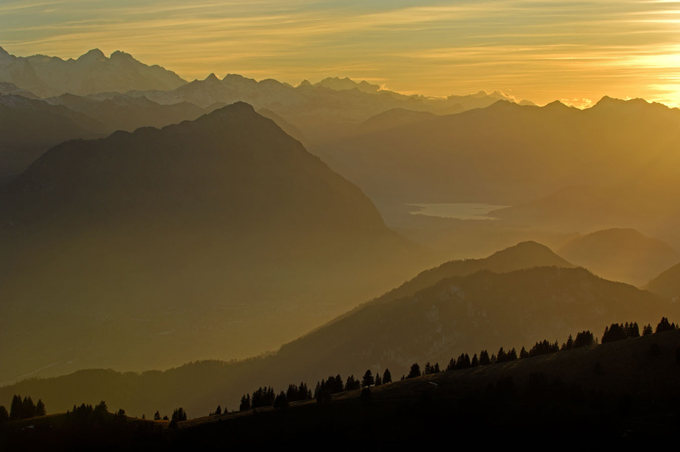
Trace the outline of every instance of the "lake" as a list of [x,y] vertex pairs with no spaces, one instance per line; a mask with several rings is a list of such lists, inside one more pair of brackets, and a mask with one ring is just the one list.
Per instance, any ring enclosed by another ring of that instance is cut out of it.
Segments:
[[418,209],[410,212],[413,215],[420,215],[467,220],[496,220],[495,218],[487,216],[488,212],[508,207],[504,205],[495,205],[483,203],[419,203],[415,204],[406,204],[409,206]]

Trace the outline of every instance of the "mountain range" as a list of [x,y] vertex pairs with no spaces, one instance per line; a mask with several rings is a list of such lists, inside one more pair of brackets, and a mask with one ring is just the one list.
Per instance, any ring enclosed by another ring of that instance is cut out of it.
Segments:
[[2,381],[41,371],[63,373],[79,368],[103,365],[139,370],[152,366],[161,368],[204,357],[241,358],[271,349],[349,308],[353,300],[379,294],[424,265],[427,254],[387,228],[373,204],[359,189],[334,172],[281,129],[245,103],[236,103],[195,119],[159,129],[147,127],[131,132],[117,132],[103,139],[67,141],[49,150],[0,192],[0,242],[4,251],[0,261],[3,341],[11,337],[16,347],[2,349]]
[[0,47],[0,82],[7,82],[41,97],[59,96],[66,93],[84,95],[106,92],[126,92],[132,90],[147,90],[156,89],[167,90],[174,89],[186,83],[178,75],[159,66],[148,66],[138,61],[128,54],[117,50],[107,58],[100,49],[93,49],[76,59],[64,60],[58,57],[39,55],[24,57],[16,57]]
[[645,236],[633,229],[609,229],[595,232],[574,238],[558,249],[558,253],[576,265],[585,267],[594,273],[607,279],[624,282],[640,287],[646,284],[661,272],[680,261],[680,255],[675,250],[665,243],[659,240]]

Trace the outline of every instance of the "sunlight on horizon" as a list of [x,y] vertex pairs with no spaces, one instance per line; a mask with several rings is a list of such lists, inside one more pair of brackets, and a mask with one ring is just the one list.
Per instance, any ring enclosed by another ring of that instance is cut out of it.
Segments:
[[521,0],[499,2],[495,0],[421,3],[406,0],[371,3],[303,0],[293,1],[265,0],[250,2],[205,0],[188,4],[177,0],[140,2],[106,0],[99,2],[30,0],[5,2],[0,7],[0,47],[17,56],[40,54],[73,59],[96,47],[109,54],[115,50],[125,51],[146,64],[158,64],[191,81],[215,73],[221,78],[231,72],[260,80],[272,78],[295,85],[306,79],[313,81],[336,76],[368,81],[398,92],[440,97],[449,95],[498,90],[518,98],[545,104],[557,99],[583,109],[606,95],[622,98],[640,97],[674,106],[680,105],[677,79],[680,75],[679,2],[590,0],[578,4]]

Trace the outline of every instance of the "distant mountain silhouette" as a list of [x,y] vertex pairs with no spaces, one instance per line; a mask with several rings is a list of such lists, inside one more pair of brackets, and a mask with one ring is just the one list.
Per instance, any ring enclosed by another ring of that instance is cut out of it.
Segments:
[[680,264],[677,264],[662,272],[648,283],[645,287],[645,289],[658,294],[673,298],[677,301],[680,300]]
[[339,91],[355,89],[367,93],[375,93],[381,90],[380,86],[378,85],[371,84],[365,81],[358,82],[358,83],[348,78],[330,77],[329,77],[313,85],[317,87],[324,87]]
[[358,133],[369,133],[391,129],[433,119],[438,116],[429,112],[408,110],[400,108],[395,108],[371,117],[358,126]]
[[487,270],[497,273],[504,273],[522,269],[553,266],[557,267],[570,268],[574,266],[553,252],[547,247],[536,242],[526,241],[497,252],[486,258],[480,259],[454,260],[443,264],[437,267],[423,271],[419,275],[379,298],[376,302],[385,302],[412,295],[418,291],[431,286],[444,279],[459,276],[466,276],[482,270]]
[[106,129],[103,124],[85,115],[61,106],[55,106],[37,99],[30,99],[18,94],[0,95],[0,185],[6,183],[23,171],[44,152],[51,147],[63,141],[79,138],[92,138],[103,135]]
[[261,115],[272,120],[283,130],[289,135],[304,144],[305,144],[307,140],[302,132],[295,126],[287,121],[279,115],[272,111],[267,109],[262,109],[257,111]]
[[206,357],[245,357],[273,348],[350,308],[354,302],[382,292],[424,266],[424,253],[387,228],[370,200],[267,118],[260,116],[249,104],[236,103],[196,119],[160,129],[142,128],[132,133],[118,131],[105,139],[70,141],[52,148],[3,190],[0,200],[0,292],[4,332],[22,337],[12,350],[2,348],[0,381],[18,377],[58,362],[45,370],[53,375],[91,366],[143,369],[151,366],[160,368]]
[[144,97],[135,97],[119,95],[101,100],[95,98],[78,96],[70,94],[65,94],[58,97],[47,99],[49,103],[56,105],[63,105],[75,111],[81,112],[103,124],[110,133],[118,130],[133,131],[141,127],[155,127],[159,128],[186,120],[193,120],[204,114],[204,110],[197,106],[186,102],[169,105],[161,105]]
[[598,275],[610,280],[620,281],[639,286],[646,284],[652,278],[671,265],[680,262],[680,255],[672,248],[662,241],[645,236],[633,229],[607,229],[582,236],[573,239],[559,249],[559,253],[573,263],[587,268]]
[[672,196],[680,187],[676,175],[675,149],[680,141],[680,111],[641,100],[622,101],[606,98],[586,111],[568,107],[558,102],[541,107],[519,105],[501,100],[490,106],[405,124],[391,129],[380,129],[326,145],[317,151],[337,171],[359,186],[378,204],[437,202],[478,202],[513,205],[509,210],[495,212],[497,218],[519,225],[555,229],[565,232],[584,231],[616,227],[629,227],[660,238],[676,246],[680,241],[678,230],[680,215]]
[[105,92],[117,92],[121,93],[132,90],[171,90],[187,83],[174,73],[156,65],[148,66],[138,61],[125,52],[117,51],[107,57],[98,49],[91,50],[77,59],[63,60],[59,58],[40,55],[25,57],[18,57],[11,55],[0,47],[0,82],[8,82],[42,97],[58,96],[65,93],[84,95]]
[[0,82],[0,95],[16,95],[21,96],[25,98],[32,99],[38,99],[39,97],[29,91],[22,89],[11,83],[5,82]]
[[379,90],[377,86],[364,82],[355,82],[350,79],[329,78],[315,84],[305,81],[296,87],[270,79],[258,81],[230,73],[221,80],[212,74],[203,80],[196,80],[173,91],[154,91],[129,93],[133,95],[143,95],[156,102],[166,104],[189,102],[207,109],[210,105],[240,101],[248,102],[258,110],[264,109],[273,112],[300,130],[309,141],[317,146],[356,134],[358,125],[373,116],[395,108],[439,114],[450,114],[469,109],[488,106],[500,99],[510,99],[499,92],[489,94],[482,92],[472,95],[443,98],[432,98],[414,95],[404,95],[387,90]]

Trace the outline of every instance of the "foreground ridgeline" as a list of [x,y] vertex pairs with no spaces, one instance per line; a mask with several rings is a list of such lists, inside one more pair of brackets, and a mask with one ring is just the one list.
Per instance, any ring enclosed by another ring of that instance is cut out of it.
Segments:
[[443,372],[438,363],[413,364],[408,375],[393,384],[390,371],[376,372],[367,369],[362,378],[331,376],[318,382],[313,392],[306,383],[291,384],[277,395],[273,387],[262,387],[242,397],[238,411],[230,412],[220,405],[206,417],[189,419],[183,408],[175,409],[171,419],[156,412],[152,420],[127,417],[123,409],[110,414],[106,403],[75,406],[65,414],[45,416],[44,403],[33,404],[30,397],[13,396],[11,412],[0,406],[0,449],[5,450],[33,450],[49,446],[50,450],[70,450],[107,445],[115,450],[183,450],[199,444],[212,447],[224,443],[262,447],[297,444],[303,437],[315,445],[324,438],[335,438],[324,449],[343,450],[362,441],[394,447],[419,444],[425,433],[434,439],[447,436],[451,424],[477,437],[491,430],[506,436],[528,425],[533,426],[535,438],[552,438],[569,433],[568,438],[618,440],[661,438],[673,434],[679,413],[680,392],[677,382],[680,377],[680,337],[677,326],[664,317],[654,329],[649,325],[644,326],[641,334],[636,322],[606,326],[601,345],[591,331],[583,331],[561,344],[547,340],[538,342],[530,349],[499,351],[490,355],[486,349],[470,358],[466,353],[451,361]]

